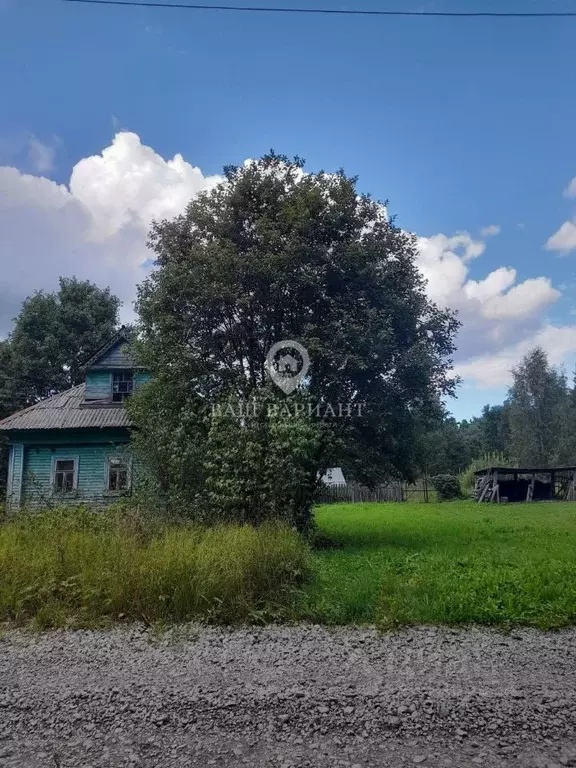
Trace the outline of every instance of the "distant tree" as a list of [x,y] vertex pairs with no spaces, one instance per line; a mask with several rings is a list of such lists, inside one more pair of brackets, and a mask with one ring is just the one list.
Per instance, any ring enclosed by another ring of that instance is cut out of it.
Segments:
[[566,377],[562,371],[550,365],[545,351],[541,348],[537,347],[525,355],[520,362],[513,370],[513,383],[509,391],[507,405],[509,414],[510,434],[508,453],[516,457],[521,465],[554,465],[560,461],[565,450],[567,425],[566,420],[570,403]]
[[559,437],[560,439],[559,458],[558,463],[568,466],[576,466],[576,370],[573,375],[572,386],[569,390],[567,397],[567,401],[563,421],[563,429]]
[[[87,281],[80,281],[74,278],[60,278],[59,291],[48,293],[41,290],[25,300],[8,339],[9,351],[9,374],[3,378],[9,379],[13,407],[24,407],[82,381],[81,365],[89,356],[112,336],[118,324],[119,299],[111,293],[110,288],[102,289]],[[0,391],[0,404],[3,395]]]
[[445,416],[441,422],[434,428],[425,431],[420,438],[420,457],[419,464],[422,472],[432,475],[456,474],[465,468],[475,456],[481,452],[480,429],[475,421],[467,421],[457,422],[453,417]]
[[[197,401],[212,402],[233,396],[248,398],[267,389],[266,355],[273,343],[292,338],[306,347],[313,362],[303,387],[307,397],[317,402],[367,403],[362,417],[333,420],[343,450],[333,458],[366,483],[388,476],[409,477],[415,473],[415,413],[433,407],[440,395],[452,393],[455,384],[448,375],[457,321],[452,313],[439,309],[427,299],[424,281],[416,266],[416,241],[387,217],[383,206],[357,193],[356,180],[343,174],[304,174],[303,164],[271,153],[255,163],[225,169],[226,182],[193,201],[183,216],[154,225],[150,239],[159,266],[139,290],[143,362],[164,373],[166,408],[170,408],[170,390],[188,382],[187,406],[176,402],[173,408],[195,409]],[[314,452],[316,443],[302,427],[300,437]],[[262,429],[268,440],[279,431]],[[302,455],[302,444],[292,455]],[[144,418],[139,425],[143,431],[147,423]],[[188,437],[198,439],[198,430]]]
[[0,340],[0,419],[4,418],[13,412],[18,401],[17,397],[17,388],[14,376],[13,358],[11,346],[8,340]]
[[[9,343],[6,341],[0,341],[0,419],[5,417],[15,410],[15,389],[13,385],[12,372],[12,357]],[[6,489],[6,482],[8,462],[8,439],[4,436],[0,434],[0,500],[4,497]]]
[[493,406],[485,405],[482,410],[482,414],[478,422],[481,434],[481,453],[505,453],[509,446],[510,437],[509,412],[509,408],[507,404]]

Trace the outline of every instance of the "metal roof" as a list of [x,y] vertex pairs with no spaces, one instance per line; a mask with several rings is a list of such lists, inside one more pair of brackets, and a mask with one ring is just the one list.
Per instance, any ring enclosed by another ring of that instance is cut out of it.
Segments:
[[105,405],[86,403],[84,399],[85,384],[81,384],[59,394],[55,395],[10,416],[0,421],[0,431],[23,430],[97,428],[107,428],[130,427],[130,422],[125,409],[122,404],[117,403]]

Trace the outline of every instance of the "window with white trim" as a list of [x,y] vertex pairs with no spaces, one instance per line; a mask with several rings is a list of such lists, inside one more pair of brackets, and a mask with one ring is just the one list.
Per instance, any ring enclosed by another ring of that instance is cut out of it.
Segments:
[[113,371],[112,388],[112,398],[114,402],[121,402],[128,398],[132,394],[134,387],[134,375],[132,371]]
[[111,492],[119,492],[129,490],[130,486],[130,468],[129,459],[112,457],[107,460],[108,471],[107,472],[107,490]]
[[66,493],[72,491],[77,487],[77,460],[73,458],[62,458],[60,459],[54,459],[53,468],[53,487],[56,492]]

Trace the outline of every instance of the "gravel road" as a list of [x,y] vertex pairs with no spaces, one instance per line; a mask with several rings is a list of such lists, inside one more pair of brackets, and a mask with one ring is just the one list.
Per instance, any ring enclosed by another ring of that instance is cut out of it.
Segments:
[[239,766],[289,768],[321,767],[372,768],[412,766],[576,766],[576,629],[555,633],[521,631],[506,635],[490,631],[417,628],[382,636],[373,631],[309,627],[242,630],[200,629],[188,626],[161,635],[142,628],[74,632],[61,631],[37,635],[9,630],[0,637],[0,767],[16,766],[94,768],[108,766]]

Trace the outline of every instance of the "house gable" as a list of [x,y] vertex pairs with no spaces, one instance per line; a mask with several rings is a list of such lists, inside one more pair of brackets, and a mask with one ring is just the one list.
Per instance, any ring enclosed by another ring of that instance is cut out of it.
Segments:
[[134,389],[149,379],[149,374],[135,364],[130,349],[130,339],[123,327],[115,336],[85,363],[85,401],[90,404],[114,402],[114,378],[121,377],[123,373],[132,375]]
[[128,341],[121,336],[114,345],[106,349],[100,356],[92,359],[86,371],[103,370],[108,370],[134,368],[134,362],[130,354]]

